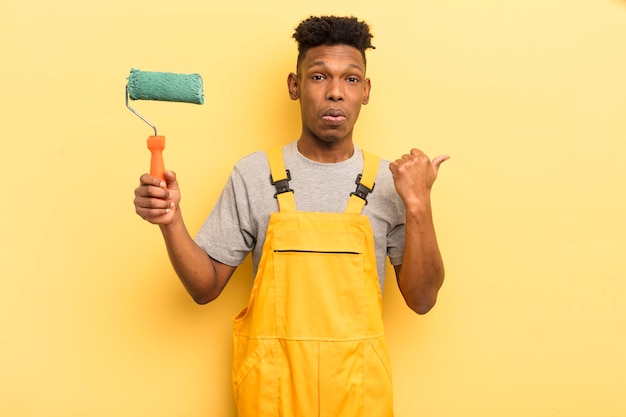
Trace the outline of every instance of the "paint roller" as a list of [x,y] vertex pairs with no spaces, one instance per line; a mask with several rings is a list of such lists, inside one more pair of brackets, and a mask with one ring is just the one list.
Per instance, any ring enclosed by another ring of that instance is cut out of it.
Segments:
[[129,100],[148,100],[204,104],[202,77],[198,74],[184,74],[163,72],[143,71],[133,68],[127,78],[128,82],[126,86],[126,107],[135,114],[153,129],[154,135],[148,137],[147,144],[151,153],[150,174],[164,181],[164,166],[162,154],[165,147],[165,137],[157,135],[156,126],[132,108],[129,104]]

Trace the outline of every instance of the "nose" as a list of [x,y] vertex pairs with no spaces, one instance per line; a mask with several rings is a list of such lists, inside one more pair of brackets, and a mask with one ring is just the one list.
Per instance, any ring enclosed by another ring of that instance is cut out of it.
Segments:
[[341,81],[336,79],[330,81],[327,93],[327,100],[332,101],[344,101],[344,93],[342,88]]

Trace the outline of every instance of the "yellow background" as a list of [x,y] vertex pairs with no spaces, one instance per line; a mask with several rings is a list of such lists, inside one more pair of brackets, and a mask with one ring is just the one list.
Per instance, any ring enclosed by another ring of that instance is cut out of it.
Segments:
[[287,96],[286,76],[295,67],[296,43],[290,38],[296,23],[312,14],[353,14],[371,23],[377,49],[368,53],[373,98],[362,112],[355,136],[358,144],[390,160],[417,146],[432,156],[448,152],[453,158],[443,165],[433,193],[436,226],[448,273],[437,307],[425,317],[415,315],[403,304],[394,280],[387,281],[384,304],[395,382],[396,416],[618,417],[626,415],[626,313],[625,304],[626,192],[626,3],[622,0],[429,0],[268,1],[3,0],[0,9],[0,174],[2,178],[0,229],[0,415],[13,417],[122,416],[235,416],[230,385],[231,318],[247,300],[251,268],[247,260],[217,302],[201,307],[193,304],[170,268],[158,229],[136,217],[131,199],[140,174],[147,170],[149,153],[145,141],[151,130],[124,107],[124,85],[130,68],[175,72],[199,72],[204,78],[206,105],[135,101],[135,108],[153,120],[166,138],[165,165],[178,173],[183,191],[183,207],[190,230],[195,233],[212,206],[235,161],[244,154],[294,140],[299,133],[299,109]]

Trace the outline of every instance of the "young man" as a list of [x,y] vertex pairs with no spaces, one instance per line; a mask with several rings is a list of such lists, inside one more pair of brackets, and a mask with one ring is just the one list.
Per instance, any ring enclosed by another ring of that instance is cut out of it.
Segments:
[[352,133],[361,107],[369,102],[371,84],[366,75],[365,51],[372,47],[369,26],[353,17],[312,17],[300,23],[294,34],[299,50],[296,73],[289,74],[287,82],[290,98],[300,102],[302,131],[297,141],[271,152],[257,152],[238,161],[216,205],[194,240],[187,231],[179,206],[180,193],[174,172],[165,172],[167,184],[147,174],[142,175],[135,199],[136,212],[144,219],[160,226],[172,264],[194,301],[203,304],[215,300],[247,253],[252,253],[255,281],[249,305],[235,318],[233,380],[239,416],[393,416],[390,368],[381,319],[381,290],[385,274],[386,255],[394,266],[399,287],[408,306],[419,314],[426,314],[434,305],[445,274],[432,220],[430,192],[444,155],[431,160],[416,148],[390,164],[355,147]]

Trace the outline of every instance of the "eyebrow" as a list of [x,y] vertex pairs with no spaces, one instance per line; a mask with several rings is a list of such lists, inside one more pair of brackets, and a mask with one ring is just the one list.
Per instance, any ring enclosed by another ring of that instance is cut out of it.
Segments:
[[[318,61],[314,61],[310,63],[307,67],[309,69],[318,66],[325,67],[327,66],[325,62],[326,61],[319,60]],[[364,72],[364,70],[362,66],[358,65],[359,64],[350,63],[349,65],[348,63],[348,68],[352,68],[357,69],[363,72]]]

